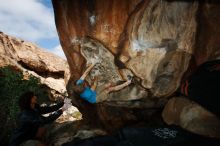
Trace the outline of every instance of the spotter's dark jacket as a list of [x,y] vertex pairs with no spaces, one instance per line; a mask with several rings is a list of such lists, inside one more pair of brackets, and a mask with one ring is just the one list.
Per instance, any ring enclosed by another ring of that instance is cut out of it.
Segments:
[[[57,119],[62,113],[62,110],[60,109],[63,105],[64,103],[62,102],[52,106],[48,106],[42,107],[37,104],[36,103],[35,109],[26,109],[22,111],[21,112],[18,116],[18,120],[17,125],[18,125],[17,129],[13,132],[10,141],[10,146],[18,146],[25,141],[35,139],[35,138],[38,128],[50,123]],[[52,113],[50,112],[55,112],[46,117],[42,116],[42,114]]]

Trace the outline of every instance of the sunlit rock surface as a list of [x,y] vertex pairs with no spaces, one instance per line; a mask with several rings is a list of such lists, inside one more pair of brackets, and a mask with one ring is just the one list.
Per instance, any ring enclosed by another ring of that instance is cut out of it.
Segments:
[[[67,62],[63,59],[38,47],[32,43],[13,37],[7,35],[2,32],[0,34],[0,67],[7,66],[11,66],[16,69],[24,73],[24,77],[28,79],[28,77],[30,74],[40,79],[41,83],[47,86],[50,89],[48,90],[51,94],[51,97],[54,101],[56,97],[57,97],[65,92],[66,92],[66,84],[63,77],[68,75],[69,70]],[[64,73],[67,72],[66,74]]]
[[66,109],[68,110],[63,111],[63,113],[57,120],[56,118],[56,122],[61,123],[68,122],[77,121],[75,120],[80,120],[82,119],[82,115],[81,114],[76,107],[75,107],[71,105],[71,106]]
[[[214,59],[220,56],[219,46],[220,22],[220,5],[215,2],[206,1],[202,2],[198,1],[144,0],[101,0],[97,1],[87,0],[53,0],[53,4],[55,13],[55,19],[60,41],[66,55],[70,68],[71,76],[68,85],[68,91],[70,95],[74,94],[74,85],[76,80],[81,76],[87,65],[93,59],[101,60],[89,75],[86,81],[90,82],[91,78],[97,73],[100,77],[99,84],[100,86],[107,82],[115,82],[119,80],[124,80],[123,73],[119,70],[128,70],[134,77],[134,82],[128,87],[109,96],[105,102],[96,105],[92,105],[87,103],[76,96],[72,97],[75,104],[83,114],[84,119],[88,120],[90,124],[103,126],[107,129],[111,130],[122,126],[129,121],[135,121],[141,118],[132,108],[138,108],[139,111],[143,111],[147,108],[154,108],[163,107],[169,97],[177,90],[184,75],[188,75],[194,67],[208,60]],[[92,119],[96,119],[95,123]],[[88,51],[92,53],[85,53]]]

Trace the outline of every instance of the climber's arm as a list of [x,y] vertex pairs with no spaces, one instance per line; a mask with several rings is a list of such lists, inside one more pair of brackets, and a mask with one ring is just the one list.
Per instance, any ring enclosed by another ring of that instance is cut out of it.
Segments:
[[92,63],[85,71],[82,76],[81,76],[79,80],[77,80],[76,84],[79,85],[77,84],[82,84],[82,83],[85,79],[88,74],[95,65],[95,63]]
[[80,78],[80,79],[84,80],[88,74],[95,65],[95,63],[94,63],[90,65],[83,74]]

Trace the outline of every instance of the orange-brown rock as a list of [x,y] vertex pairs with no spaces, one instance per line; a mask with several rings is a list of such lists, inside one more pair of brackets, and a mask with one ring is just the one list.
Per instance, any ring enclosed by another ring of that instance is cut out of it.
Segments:
[[[97,121],[114,129],[111,123],[118,123],[119,127],[129,120],[137,120],[138,118],[130,108],[135,107],[141,110],[145,108],[163,106],[167,99],[166,98],[174,93],[179,86],[184,73],[189,72],[191,68],[187,68],[193,64],[198,65],[208,60],[218,58],[220,54],[218,46],[220,29],[218,27],[220,24],[220,6],[217,2],[203,1],[193,1],[153,0],[101,0],[97,1],[93,0],[53,0],[56,24],[61,44],[63,48],[70,66],[71,78],[68,87],[68,91],[72,96],[74,83],[81,75],[86,68],[86,64],[90,63],[92,59],[97,59],[99,62],[91,72],[86,80],[89,82],[92,76],[97,75],[101,76],[98,87],[110,81],[115,83],[123,79],[124,74],[120,70],[122,69],[129,70],[135,78],[135,82],[130,86],[122,90],[117,92],[106,102],[96,105],[91,105],[86,103],[75,96],[73,98],[74,102],[79,108],[83,114],[84,119],[89,119],[90,123],[92,118],[97,117]],[[123,106],[126,109],[119,109]],[[115,113],[120,113],[120,117]],[[125,89],[127,94],[124,94]]]

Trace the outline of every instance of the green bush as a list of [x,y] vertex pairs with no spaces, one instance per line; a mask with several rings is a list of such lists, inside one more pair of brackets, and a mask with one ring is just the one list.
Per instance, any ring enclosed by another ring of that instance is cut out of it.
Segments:
[[31,75],[29,76],[29,80],[24,80],[23,78],[23,74],[20,72],[14,70],[9,67],[5,67],[0,69],[0,107],[1,115],[0,119],[4,119],[0,125],[2,126],[0,129],[1,130],[0,141],[7,136],[8,138],[11,131],[16,125],[16,115],[17,115],[19,111],[18,104],[18,99],[24,92],[29,91],[33,91],[37,96],[39,100],[39,98],[43,98],[45,99],[47,95],[47,93],[44,87],[40,84],[40,80],[37,78]]

